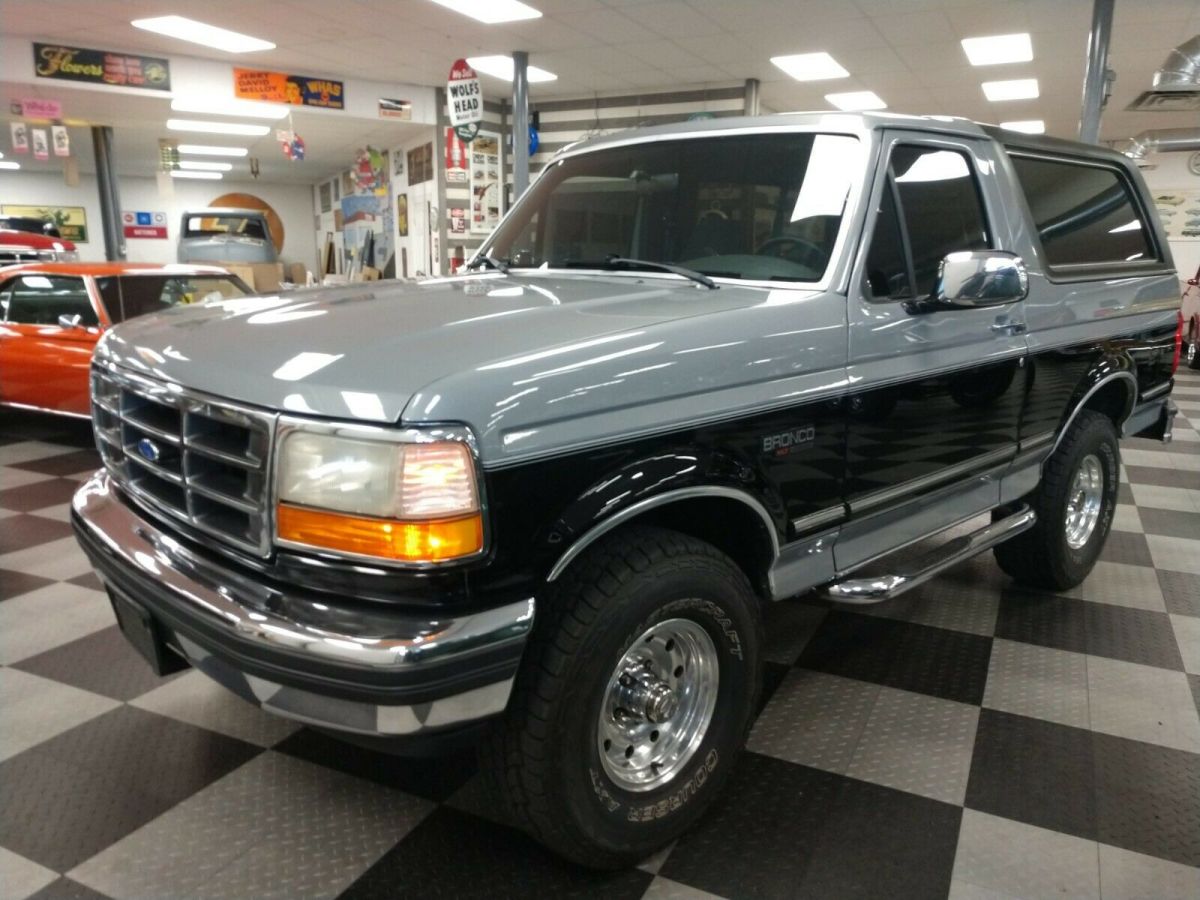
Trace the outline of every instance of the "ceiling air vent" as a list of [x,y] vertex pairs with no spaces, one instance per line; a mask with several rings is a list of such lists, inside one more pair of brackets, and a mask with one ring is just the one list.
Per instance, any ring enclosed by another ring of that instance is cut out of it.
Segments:
[[1200,111],[1200,89],[1188,91],[1175,90],[1169,91],[1147,91],[1142,93],[1125,108],[1131,111],[1169,112],[1185,112]]
[[1152,90],[1142,93],[1128,106],[1127,110],[1165,112],[1185,112],[1200,111],[1200,34],[1173,49],[1153,76]]

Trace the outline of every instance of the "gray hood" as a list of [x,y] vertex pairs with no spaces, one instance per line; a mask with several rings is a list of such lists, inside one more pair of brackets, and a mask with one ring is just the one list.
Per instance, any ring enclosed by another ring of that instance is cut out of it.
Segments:
[[182,307],[122,324],[104,336],[97,352],[130,369],[209,394],[261,407],[307,415],[385,423],[466,423],[476,432],[485,465],[502,465],[635,431],[660,430],[670,426],[771,400],[843,377],[845,298],[803,290],[731,286],[710,290],[672,278],[625,275],[546,275],[528,276],[475,275],[418,284],[366,283]]

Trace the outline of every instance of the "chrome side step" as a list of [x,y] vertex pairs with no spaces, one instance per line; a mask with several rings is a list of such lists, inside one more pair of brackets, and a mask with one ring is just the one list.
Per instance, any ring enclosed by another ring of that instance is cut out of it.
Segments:
[[970,534],[957,537],[919,557],[903,564],[896,573],[869,577],[844,579],[825,586],[822,590],[830,599],[843,603],[865,605],[889,600],[931,579],[954,565],[987,550],[1032,527],[1036,521],[1036,513],[1027,506],[1022,506],[1019,510]]

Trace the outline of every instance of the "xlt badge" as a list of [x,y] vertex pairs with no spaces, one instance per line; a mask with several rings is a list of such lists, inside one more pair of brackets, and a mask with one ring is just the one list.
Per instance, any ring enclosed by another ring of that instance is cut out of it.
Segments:
[[812,443],[815,439],[815,425],[810,424],[780,433],[764,436],[762,440],[762,452],[778,457],[786,456]]

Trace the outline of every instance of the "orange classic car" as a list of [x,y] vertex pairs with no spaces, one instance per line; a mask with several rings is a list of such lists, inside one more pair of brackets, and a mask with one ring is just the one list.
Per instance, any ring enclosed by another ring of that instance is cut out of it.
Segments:
[[214,297],[228,298],[250,294],[253,290],[235,276],[218,267],[121,263],[47,263],[19,264],[0,268],[0,405],[82,417],[89,417],[89,369],[93,348],[105,328],[132,317]]

